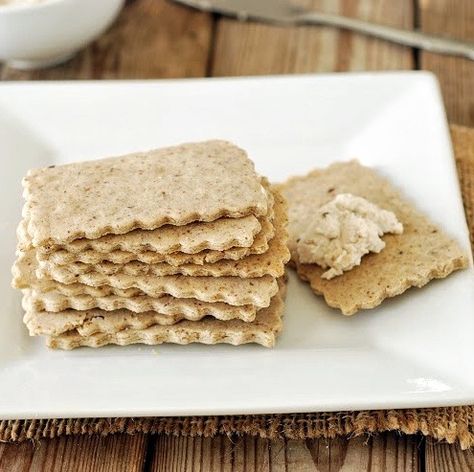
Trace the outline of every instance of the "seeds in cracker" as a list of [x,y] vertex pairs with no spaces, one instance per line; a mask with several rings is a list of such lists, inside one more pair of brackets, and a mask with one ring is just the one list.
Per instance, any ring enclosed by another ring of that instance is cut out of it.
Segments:
[[183,225],[196,221],[213,221],[221,217],[239,218],[252,214],[260,218],[267,214],[267,198],[253,165],[243,150],[225,141],[206,141],[124,156],[53,167],[30,171],[24,181],[26,202],[23,215],[28,220],[28,230],[34,246],[62,244],[81,238],[95,239],[108,234],[123,234],[136,229],[152,230],[166,224]]
[[44,254],[62,250],[75,254],[79,254],[87,250],[93,250],[103,254],[116,250],[135,253],[148,251],[166,254],[177,252],[192,254],[208,249],[220,251],[235,247],[251,247],[256,236],[261,230],[261,223],[255,216],[250,215],[242,218],[220,218],[211,222],[196,222],[181,226],[166,225],[154,230],[145,230],[137,229],[122,235],[110,234],[97,239],[77,239],[67,244],[43,247],[41,249]]
[[275,236],[269,241],[269,248],[264,254],[252,255],[236,261],[224,259],[212,264],[187,264],[176,266],[164,263],[151,265],[136,261],[121,265],[108,262],[103,262],[94,265],[90,264],[76,263],[68,265],[57,265],[47,261],[40,261],[37,273],[39,278],[51,279],[65,284],[69,284],[77,282],[90,284],[90,280],[105,281],[107,276],[121,277],[182,275],[191,276],[211,276],[215,277],[232,276],[247,278],[261,277],[268,274],[275,278],[284,275],[284,267],[289,259],[289,252],[286,245],[287,237],[286,225],[287,220],[286,204],[280,194],[275,194]]
[[179,266],[185,264],[198,264],[213,263],[222,260],[238,260],[249,255],[256,254],[262,254],[268,251],[269,242],[274,236],[274,227],[271,220],[266,218],[261,221],[262,227],[261,231],[256,235],[251,247],[232,247],[226,250],[219,251],[215,250],[204,250],[194,254],[189,254],[181,252],[176,252],[167,254],[163,254],[152,251],[136,252],[137,253],[119,250],[103,253],[93,249],[86,250],[80,253],[72,253],[65,250],[60,250],[50,253],[43,253],[39,247],[37,256],[40,261],[47,261],[59,265],[66,265],[78,262],[88,264],[97,264],[106,261],[118,264],[125,264],[132,261],[138,261],[148,264],[166,263],[175,266]]
[[282,315],[284,306],[282,294],[277,294],[269,307],[259,311],[254,323],[247,323],[237,320],[225,322],[207,318],[197,323],[186,321],[182,321],[171,326],[153,325],[144,329],[125,329],[115,333],[98,333],[87,336],[81,336],[75,329],[56,336],[50,336],[47,340],[47,345],[54,349],[64,349],[68,350],[83,346],[100,347],[108,344],[127,345],[139,343],[153,345],[165,343],[187,344],[194,343],[212,344],[225,343],[235,345],[240,345],[248,343],[256,343],[268,347],[273,347],[277,336],[282,328]]
[[154,297],[170,295],[176,298],[192,298],[206,302],[221,302],[236,306],[251,304],[261,307],[267,307],[278,289],[276,279],[270,276],[246,279],[238,277],[198,277],[174,276],[155,277],[141,276],[102,276],[100,280],[86,279],[91,284],[78,283],[64,284],[54,281],[36,278],[36,262],[34,249],[19,256],[14,266],[14,287],[22,289],[31,288],[43,293],[54,291],[68,296],[89,295],[96,297],[103,297],[111,295],[117,295],[123,297],[133,297],[143,295]]
[[124,297],[113,295],[101,297],[96,297],[89,295],[81,295],[69,296],[53,291],[45,293],[25,288],[24,292],[23,305],[25,311],[56,312],[71,310],[85,311],[96,309],[111,311],[123,309],[136,313],[143,313],[152,311],[166,315],[182,315],[185,320],[197,321],[206,316],[210,316],[220,320],[240,319],[246,322],[253,322],[258,308],[254,305],[233,306],[221,302],[209,303],[200,301],[195,299],[175,298],[171,296],[166,296],[155,298],[146,296]]
[[[323,170],[316,170],[305,176],[290,179],[284,184],[280,188],[288,203],[289,211],[289,247],[298,273],[302,279],[308,281],[315,293],[323,295],[328,305],[340,309],[345,315],[351,315],[362,309],[375,308],[387,298],[399,295],[411,287],[421,287],[434,278],[444,278],[456,270],[464,268],[469,264],[467,257],[457,243],[444,233],[424,215],[406,201],[392,185],[373,170],[353,161],[334,164]],[[348,193],[365,198],[382,208],[393,212],[404,226],[403,234],[389,234],[384,237],[386,247],[378,254],[370,254],[364,257],[360,265],[331,280],[325,280],[322,276],[324,269],[315,264],[304,264],[299,260],[297,248],[298,240],[306,229],[310,208],[323,206],[340,193]]]
[[156,312],[150,311],[138,314],[123,309],[111,311],[106,311],[98,309],[86,310],[88,311],[67,310],[59,312],[26,311],[23,320],[29,331],[30,336],[44,335],[49,336],[55,336],[75,329],[82,336],[89,336],[96,333],[114,333],[128,328],[139,329],[143,329],[153,325],[170,325],[175,324],[184,318],[180,315],[164,315]]
[[[288,258],[285,205],[281,195],[273,194],[266,179],[258,177],[244,152],[229,143],[213,141],[188,145],[137,155],[33,171],[24,180],[26,202],[18,232],[17,260],[13,269],[13,285],[23,291],[24,321],[32,335],[49,336],[48,345],[66,349],[87,345],[176,342],[182,344],[191,342],[240,344],[250,342],[272,346],[281,327],[281,314],[284,283],[278,280],[284,273],[284,265]],[[96,178],[103,183],[102,187],[93,185]],[[123,268],[116,270],[110,267],[120,264]]]
[[[248,248],[252,246],[257,235],[262,229],[262,224],[265,224],[265,232],[259,237],[267,236],[268,220],[273,220],[273,211],[274,199],[267,179],[262,178],[261,182],[266,192],[268,201],[268,212],[266,216],[259,219],[252,215],[239,218],[222,218],[209,222],[195,222],[182,226],[166,225],[154,230],[145,230],[137,229],[124,234],[111,234],[95,239],[77,239],[69,243],[37,247],[44,256],[61,250],[74,254],[80,254],[86,251],[97,253],[109,253],[113,251],[120,251],[133,253],[154,252],[161,254],[168,254],[178,252],[186,254],[194,254],[204,250],[221,251],[233,248]],[[24,220],[19,231],[19,238],[24,250],[31,247],[31,239],[27,234],[26,228],[29,222]]]

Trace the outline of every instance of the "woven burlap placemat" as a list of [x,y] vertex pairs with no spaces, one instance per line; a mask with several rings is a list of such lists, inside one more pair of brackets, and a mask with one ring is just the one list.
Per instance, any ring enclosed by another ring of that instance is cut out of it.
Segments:
[[[398,431],[408,434],[420,433],[438,440],[444,440],[450,443],[458,442],[463,449],[474,446],[474,406],[372,411],[346,411],[331,413],[205,417],[101,418],[71,419],[17,420],[0,420],[0,442],[19,442],[31,439],[53,438],[64,435],[92,434],[105,435],[124,432],[129,434],[142,433],[211,437],[219,434],[232,435],[249,435],[267,438],[307,439],[312,438],[331,438],[341,435],[351,435],[372,434],[387,431]],[[474,239],[474,130],[452,125],[451,130],[466,213],[472,241]]]

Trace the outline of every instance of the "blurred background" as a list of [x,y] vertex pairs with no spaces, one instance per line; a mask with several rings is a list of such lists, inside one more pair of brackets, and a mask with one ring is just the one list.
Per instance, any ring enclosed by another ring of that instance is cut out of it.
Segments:
[[[35,71],[20,71],[0,64],[0,75],[3,80],[122,79],[134,79],[221,76],[347,71],[421,69],[433,71],[440,80],[450,122],[474,126],[474,62],[467,59],[440,55],[398,45],[329,27],[314,26],[294,27],[280,27],[253,22],[243,22],[182,6],[170,0],[128,0],[115,23],[106,33],[67,63],[50,69]],[[315,10],[330,12],[382,24],[474,41],[474,0],[311,0],[310,4]]]

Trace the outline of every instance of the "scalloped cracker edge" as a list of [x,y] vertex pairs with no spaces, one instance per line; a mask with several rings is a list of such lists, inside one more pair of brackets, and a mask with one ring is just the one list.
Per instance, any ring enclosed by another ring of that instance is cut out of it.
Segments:
[[28,221],[28,231],[35,247],[67,243],[80,238],[96,239],[107,234],[123,234],[136,229],[152,230],[167,224],[180,226],[196,221],[210,222],[222,217],[240,218],[252,214],[258,218],[267,215],[267,197],[253,166],[245,151],[226,141],[214,140],[171,147],[123,156],[45,168],[29,171],[23,182],[26,203],[22,214]]
[[278,287],[276,279],[270,276],[246,279],[238,277],[189,277],[180,275],[159,277],[127,277],[127,279],[113,279],[117,286],[104,285],[94,286],[79,283],[65,284],[36,277],[37,263],[34,249],[20,253],[13,267],[13,287],[21,289],[34,289],[39,295],[49,292],[55,292],[72,297],[80,295],[90,295],[94,297],[105,297],[111,295],[117,295],[123,297],[133,297],[144,295],[154,298],[169,295],[178,298],[191,298],[206,302],[220,302],[238,306],[250,304],[260,307],[268,307],[271,298],[276,294]]
[[[269,241],[275,236],[274,226],[270,218],[261,219],[261,231],[258,232],[251,246],[247,247],[232,247],[223,251],[211,250],[206,250],[193,254],[188,254],[181,252],[176,252],[168,254],[162,254],[152,251],[137,252],[137,253],[119,250],[114,250],[105,254],[92,249],[76,254],[63,250],[59,250],[52,253],[44,253],[40,251],[36,254],[41,262],[49,262],[56,265],[67,265],[75,263],[96,264],[103,262],[110,262],[116,264],[125,264],[129,262],[138,261],[147,264],[151,264],[164,263],[175,266],[179,266],[185,264],[199,264],[212,263],[222,260],[239,260],[249,255],[266,253],[269,247]],[[21,228],[18,235],[22,240],[24,237],[21,233]]]
[[144,329],[125,329],[116,333],[98,333],[88,336],[81,336],[75,329],[57,336],[47,337],[47,344],[49,348],[70,350],[78,347],[85,346],[97,348],[110,344],[114,344],[122,346],[139,343],[143,344],[154,345],[165,343],[186,344],[194,343],[213,344],[225,343],[235,345],[240,345],[248,343],[256,343],[269,348],[275,345],[276,339],[282,328],[282,315],[284,307],[283,295],[279,293],[273,298],[270,306],[258,312],[256,319],[253,323],[247,323],[237,320],[233,320],[225,322],[209,318],[204,319],[198,322],[183,321],[170,326],[154,325]]
[[155,324],[160,325],[172,325],[184,319],[182,315],[165,315],[150,311],[138,314],[125,309],[110,311],[106,311],[97,309],[83,311],[69,310],[58,312],[26,311],[23,320],[29,331],[30,336],[46,335],[49,336],[56,336],[68,331],[75,330],[82,336],[89,336],[96,333],[114,333],[128,328],[137,329],[144,329]]
[[[31,310],[27,294],[24,301],[23,305],[26,311],[23,320],[29,331],[30,336],[44,335],[49,336],[56,336],[75,329],[82,336],[89,336],[96,333],[115,333],[127,328],[141,330],[156,324],[166,326],[175,324],[183,320],[187,320],[197,322],[208,316],[214,318],[212,310],[203,310],[189,318],[183,313],[170,315],[152,311],[148,311],[138,314],[126,309],[107,311],[96,308],[89,310],[80,311],[70,309],[58,312],[50,312]],[[242,320],[246,322],[255,321],[255,314],[250,319]],[[233,317],[228,319],[239,319],[239,317]]]
[[[57,251],[65,251],[71,254],[79,254],[86,251],[108,254],[113,251],[119,251],[135,253],[152,252],[163,254],[168,254],[176,252],[182,252],[188,254],[194,254],[207,249],[220,251],[236,247],[250,247],[253,243],[256,236],[262,229],[260,220],[252,215],[240,218],[220,218],[211,222],[195,222],[180,226],[166,225],[154,230],[145,230],[137,229],[124,234],[111,234],[95,239],[78,239],[66,244],[51,246],[42,246],[38,248],[42,254],[50,254]],[[27,222],[23,219],[25,227]]]
[[[455,241],[445,234],[425,216],[400,196],[399,192],[385,179],[371,169],[363,166],[356,161],[337,163],[323,170],[316,170],[305,176],[292,178],[279,187],[288,202],[289,210],[289,245],[298,275],[310,284],[315,293],[323,296],[329,306],[340,309],[344,315],[351,315],[362,309],[370,309],[379,305],[387,298],[401,294],[411,287],[422,287],[433,279],[446,277],[454,271],[468,266],[468,257]],[[369,254],[362,259],[361,265],[331,280],[322,279],[321,275],[325,270],[314,264],[302,264],[298,261],[295,242],[306,226],[311,209],[317,208],[331,200],[339,193],[349,193],[366,198],[384,209],[392,211],[403,224],[404,232],[400,235],[384,235],[386,246],[379,254]]]
[[81,311],[91,310],[96,308],[106,311],[113,311],[121,309],[125,309],[135,313],[144,313],[150,311],[172,316],[181,314],[186,320],[196,321],[205,316],[212,316],[220,320],[240,319],[247,322],[254,321],[257,310],[257,306],[251,305],[234,306],[219,302],[213,303],[202,302],[194,299],[176,298],[169,296],[155,298],[144,296],[131,297],[127,298],[114,295],[102,297],[95,297],[88,295],[67,296],[57,292],[40,293],[34,290],[24,289],[23,306],[26,311],[36,311],[59,312],[71,309]]
[[[165,225],[155,230],[145,230],[137,229],[127,233],[118,235],[114,234],[103,236],[97,239],[77,239],[71,242],[60,245],[42,246],[38,247],[38,251],[43,256],[60,250],[73,254],[79,254],[89,250],[89,254],[102,253],[107,254],[114,251],[130,252],[136,254],[147,252],[155,252],[161,254],[180,252],[187,254],[195,254],[205,250],[222,251],[237,247],[247,248],[252,246],[256,237],[262,231],[262,223],[268,231],[268,220],[272,221],[274,201],[268,180],[261,177],[262,185],[265,189],[268,200],[268,212],[265,217],[259,219],[252,215],[240,218],[220,218],[211,222],[195,222],[182,226]],[[19,238],[20,249],[28,249],[32,239],[24,236]],[[19,231],[20,235],[27,235],[27,221],[23,220]],[[268,241],[268,234],[261,234],[260,241],[264,235]]]
[[268,275],[278,278],[284,274],[285,264],[289,261],[290,255],[286,245],[287,241],[287,211],[286,204],[281,194],[275,192],[275,237],[270,240],[268,252],[258,255],[252,255],[237,261],[229,260],[222,260],[212,264],[187,264],[180,266],[173,266],[165,263],[150,265],[135,261],[123,265],[119,265],[105,262],[94,265],[88,265],[80,263],[74,263],[70,265],[57,265],[47,262],[40,262],[37,272],[38,277],[56,281],[61,283],[68,284],[77,282],[95,286],[100,285],[114,285],[111,275],[116,278],[175,275],[198,276],[211,276],[215,277],[234,276],[245,278],[253,278]]

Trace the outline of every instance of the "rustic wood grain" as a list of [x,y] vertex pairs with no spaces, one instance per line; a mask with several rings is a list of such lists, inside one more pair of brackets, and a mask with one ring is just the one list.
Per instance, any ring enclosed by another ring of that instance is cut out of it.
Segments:
[[[230,19],[219,19],[216,29],[216,34],[212,64],[212,75],[222,76],[314,72],[370,70],[385,69],[411,69],[414,65],[413,53],[411,49],[375,39],[327,27],[316,27],[312,26],[289,28],[253,23],[243,23]],[[406,28],[412,28],[414,15],[412,0],[341,0],[337,2],[326,0],[310,0],[312,8]]]
[[[440,81],[447,111],[449,121],[474,127],[474,62],[461,58],[438,55],[425,52],[420,52],[420,67],[434,72]],[[420,10],[419,14],[421,30],[428,32],[474,41],[474,0],[419,0]]]
[[419,470],[419,454],[421,439],[415,436],[402,436],[391,433],[370,438],[336,439],[272,441],[258,438],[245,437],[232,440],[226,437],[217,437],[213,439],[191,438],[157,437],[150,470],[156,472],[199,472],[216,471],[229,472],[244,471],[248,472],[311,471],[326,472],[342,470],[348,472],[408,471],[413,472]]
[[134,0],[128,4],[115,23],[108,32],[66,64],[41,71],[23,72],[4,67],[0,71],[0,78],[13,80],[86,79],[115,79],[197,77],[204,76],[206,73],[212,36],[212,15],[183,7],[166,0]]
[[474,470],[474,452],[471,450],[462,451],[458,445],[452,445],[444,443],[434,443],[433,441],[427,440],[426,449],[426,472],[466,472]]
[[98,472],[138,472],[144,469],[147,445],[147,436],[142,434],[133,436],[118,434],[105,437],[95,436],[71,436],[48,440],[43,440],[38,443],[28,442],[17,444],[0,444],[0,471],[11,472],[87,472],[91,471]]

